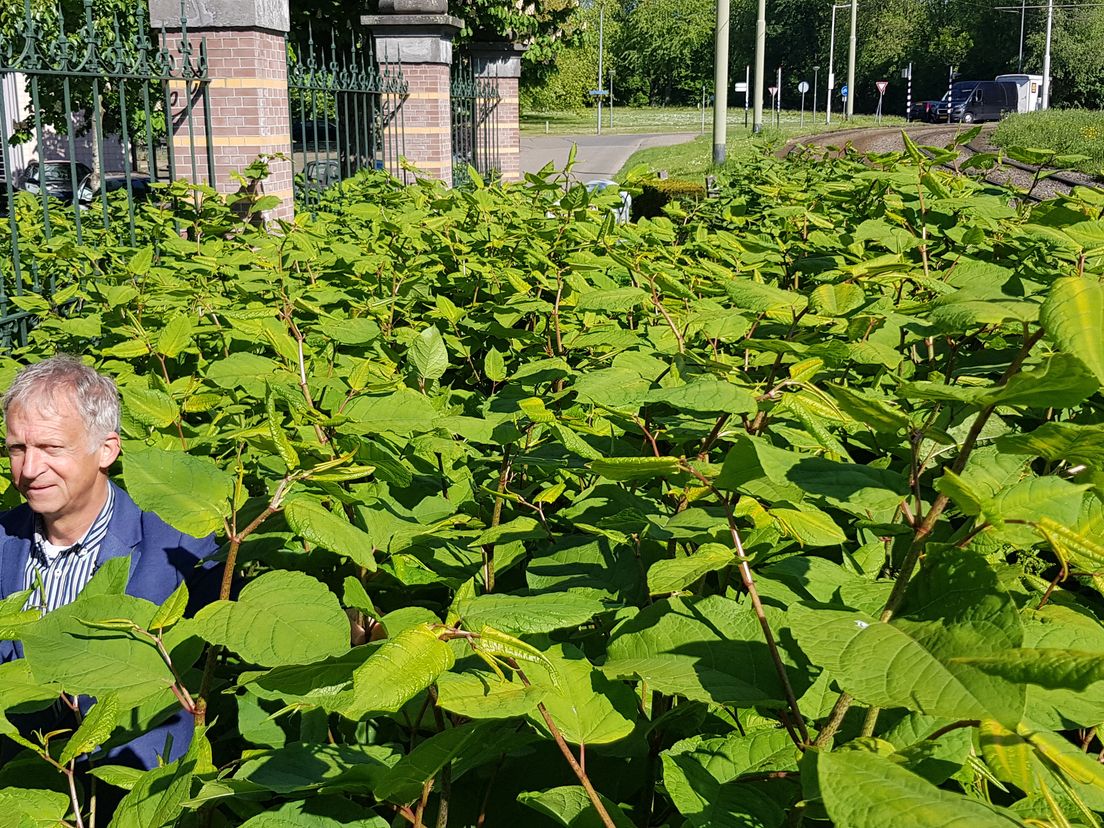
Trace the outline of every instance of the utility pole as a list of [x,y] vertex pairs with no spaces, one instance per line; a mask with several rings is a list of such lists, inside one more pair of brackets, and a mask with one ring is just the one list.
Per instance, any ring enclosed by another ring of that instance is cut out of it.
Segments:
[[763,131],[763,99],[765,64],[766,26],[766,0],[758,0],[758,8],[756,30],[756,42],[754,96],[753,133],[757,134]]
[[777,78],[776,82],[778,91],[776,97],[776,115],[775,120],[776,126],[780,127],[781,121],[781,105],[782,83],[782,70],[780,65],[777,69]]
[[604,3],[599,0],[599,33],[598,56],[597,85],[596,89],[597,93],[597,113],[596,134],[601,135],[602,107],[603,69],[604,33]]
[[846,100],[846,120],[851,120],[854,107],[854,101],[857,96],[857,90],[855,86],[855,76],[857,41],[857,0],[851,0],[849,52],[848,65],[848,94]]
[[718,167],[725,163],[727,135],[727,107],[729,64],[729,34],[730,0],[717,0],[716,8],[715,56],[714,110],[713,127],[713,164]]
[[815,124],[817,105],[818,79],[819,65],[814,65],[813,69],[814,71],[813,95],[812,116],[812,122]]
[[831,124],[832,104],[833,93],[835,86],[834,63],[835,35],[836,11],[841,8],[846,8],[847,4],[835,4],[832,6],[830,43],[827,82],[826,124]]
[[1051,58],[1051,49],[1054,7],[1053,0],[1048,0],[1046,32],[1046,42],[1044,55],[1043,74],[1041,96],[1041,108],[1045,110],[1049,108],[1050,102]]
[[1023,68],[1024,34],[1025,26],[1026,4],[1026,0],[1021,0],[1021,23],[1019,45],[1018,72],[1023,73]]

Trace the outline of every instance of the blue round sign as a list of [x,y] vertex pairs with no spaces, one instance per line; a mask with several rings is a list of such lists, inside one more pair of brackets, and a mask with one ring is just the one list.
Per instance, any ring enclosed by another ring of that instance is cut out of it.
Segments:
[[849,90],[848,85],[845,84],[841,86],[840,93],[841,97],[847,99]]

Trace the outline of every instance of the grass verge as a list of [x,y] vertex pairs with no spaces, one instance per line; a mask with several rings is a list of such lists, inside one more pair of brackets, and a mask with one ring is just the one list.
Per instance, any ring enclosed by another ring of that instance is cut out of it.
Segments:
[[1086,156],[1090,159],[1075,166],[1078,170],[1104,176],[1104,110],[1047,110],[1013,115],[1005,119],[998,125],[991,138],[993,144],[1003,148],[1013,146],[1051,149],[1061,155],[1077,154]]

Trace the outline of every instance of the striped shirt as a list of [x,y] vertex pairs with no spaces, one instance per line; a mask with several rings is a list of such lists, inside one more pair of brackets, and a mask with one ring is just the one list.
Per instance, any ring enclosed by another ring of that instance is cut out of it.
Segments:
[[40,515],[35,515],[35,535],[24,573],[24,588],[34,590],[28,600],[26,608],[42,608],[44,612],[54,610],[72,602],[92,577],[101,544],[106,534],[113,512],[115,498],[113,485],[108,484],[107,500],[83,538],[77,543],[68,547],[61,547],[48,542]]

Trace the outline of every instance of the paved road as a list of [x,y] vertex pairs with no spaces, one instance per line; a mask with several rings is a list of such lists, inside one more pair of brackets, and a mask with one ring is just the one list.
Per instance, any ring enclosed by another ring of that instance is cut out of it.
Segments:
[[557,169],[562,169],[566,164],[569,151],[573,143],[578,146],[573,175],[583,181],[599,178],[613,178],[632,154],[643,148],[684,143],[696,137],[696,132],[667,134],[596,135],[592,134],[568,135],[522,135],[521,140],[521,172],[536,172],[551,161]]

